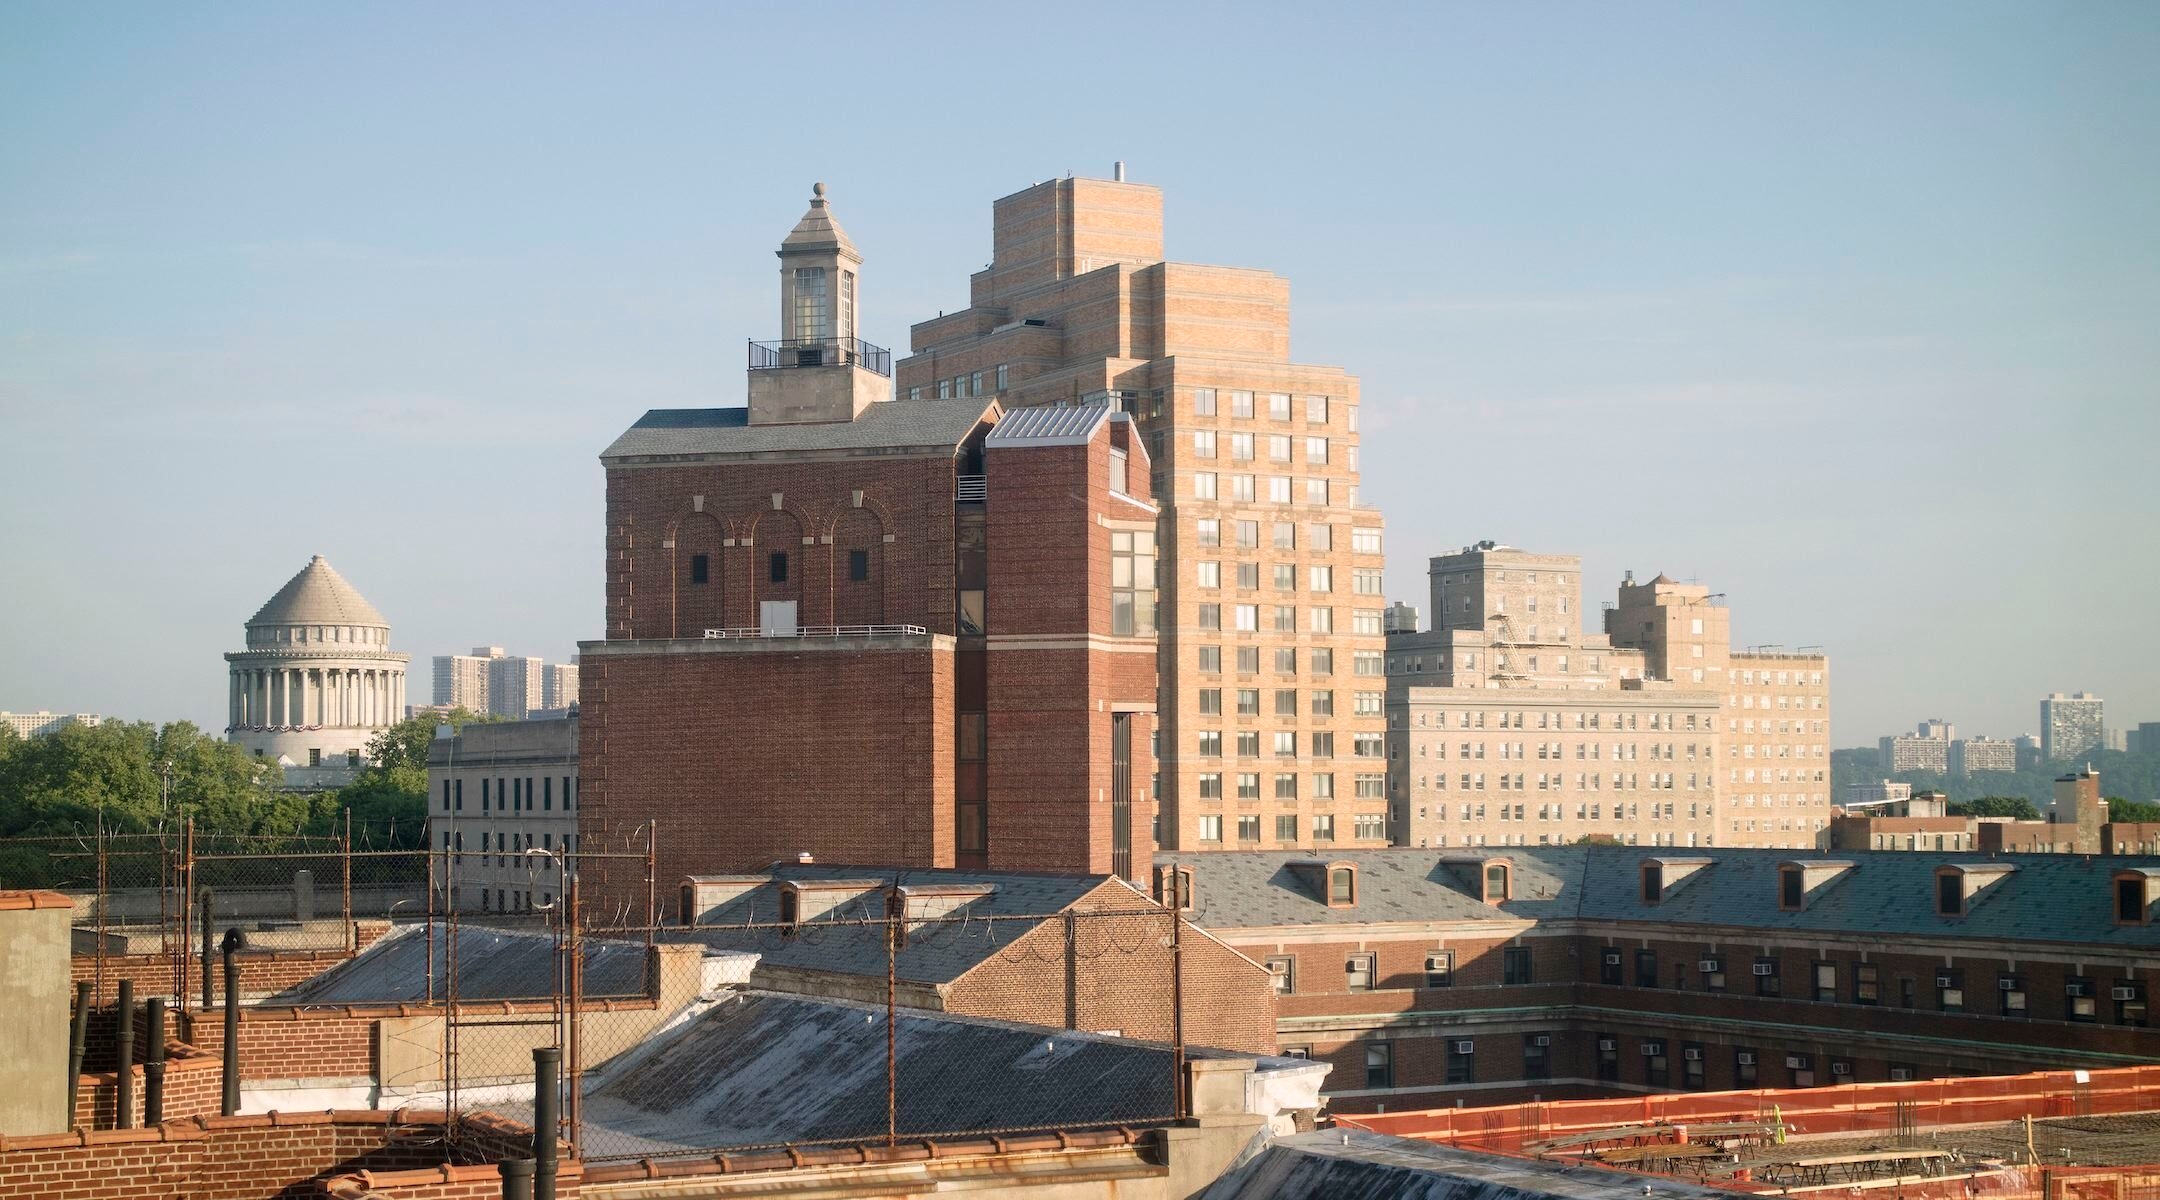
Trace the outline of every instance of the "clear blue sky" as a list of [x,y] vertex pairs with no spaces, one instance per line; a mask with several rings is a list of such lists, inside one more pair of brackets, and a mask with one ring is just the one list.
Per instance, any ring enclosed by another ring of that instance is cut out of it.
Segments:
[[966,275],[989,257],[989,201],[1041,178],[1129,161],[1133,178],[1165,187],[1172,257],[1274,269],[1293,280],[1295,354],[1363,377],[1367,496],[1388,512],[1391,590],[1422,604],[1424,557],[1484,537],[1585,558],[1593,611],[1624,569],[1699,578],[1730,595],[1739,641],[1826,645],[1833,658],[1837,744],[1856,744],[1928,715],[1997,736],[2033,729],[2041,693],[2082,687],[2105,695],[2111,724],[2160,719],[2160,499],[2160,3],[1279,5],[154,5],[0,5],[0,708],[84,709],[223,725],[224,664],[248,614],[313,553],[324,553],[392,619],[396,647],[424,658],[490,641],[558,660],[601,629],[601,447],[646,408],[740,403],[744,339],[776,332],[774,248],[820,179],[865,255],[865,332],[900,347],[910,322],[964,304]]

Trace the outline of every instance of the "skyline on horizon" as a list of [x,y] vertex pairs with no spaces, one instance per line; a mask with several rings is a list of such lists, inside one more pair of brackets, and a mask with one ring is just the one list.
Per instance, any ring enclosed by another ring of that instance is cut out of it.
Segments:
[[[739,404],[742,341],[774,335],[772,251],[819,178],[865,256],[865,336],[900,350],[908,324],[963,305],[966,275],[987,256],[990,200],[1052,174],[1108,175],[1113,158],[1166,193],[1170,258],[1273,269],[1292,282],[1296,355],[1362,377],[1365,497],[1388,518],[1388,597],[1424,608],[1425,559],[1483,539],[1582,557],[1586,619],[1629,571],[1699,580],[1730,597],[1736,644],[1822,645],[1832,661],[1834,746],[1858,746],[1940,715],[1968,736],[2036,733],[2042,696],[2093,691],[2118,729],[2160,716],[2160,631],[2134,599],[2160,586],[2160,567],[2134,550],[2160,511],[2138,468],[2160,431],[2149,313],[2160,310],[2160,235],[2142,212],[2160,181],[2160,89],[2139,65],[2160,54],[2160,11],[2127,5],[2038,12],[2007,6],[1938,10],[1774,12],[1678,7],[1651,21],[1586,9],[1560,24],[1526,13],[1452,8],[1402,16],[1393,42],[1330,58],[1309,51],[1325,21],[1295,12],[1225,49],[1257,76],[1326,85],[1223,92],[1205,72],[1154,74],[1150,90],[1107,88],[1082,111],[1000,106],[911,124],[874,106],[878,65],[917,49],[988,54],[994,31],[899,22],[833,51],[839,82],[797,98],[803,122],[851,128],[845,141],[773,139],[761,113],[792,77],[749,50],[753,16],[675,9],[606,17],[549,9],[507,29],[469,9],[401,20],[332,12],[100,13],[24,6],[0,21],[0,442],[11,553],[0,557],[0,706],[221,725],[223,663],[250,612],[318,552],[382,610],[414,664],[485,643],[530,648],[555,663],[601,632],[600,448],[647,409]],[[1338,117],[1346,107],[1425,115],[1417,145]],[[1076,29],[1071,54],[1139,72],[1152,60]],[[1208,37],[1201,13],[1155,14],[1166,47]],[[960,137],[997,153],[924,153]]]

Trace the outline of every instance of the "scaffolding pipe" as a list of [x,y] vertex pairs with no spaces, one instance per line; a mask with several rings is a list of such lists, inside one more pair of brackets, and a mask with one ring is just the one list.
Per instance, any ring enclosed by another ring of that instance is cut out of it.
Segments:
[[213,976],[215,953],[214,929],[212,916],[213,898],[211,889],[205,887],[200,893],[200,916],[202,945],[201,958],[201,972],[202,1008],[207,1011],[213,1004]]
[[239,1017],[238,998],[240,994],[238,954],[246,939],[238,928],[230,928],[225,933],[221,947],[224,961],[224,1025],[222,1114],[228,1116],[238,1115],[240,1106]]
[[532,1050],[535,1071],[533,1147],[535,1161],[532,1200],[556,1200],[558,1120],[558,1074],[561,1058],[561,1047],[537,1047]]
[[144,1128],[150,1128],[162,1124],[166,1064],[165,1027],[167,1000],[163,997],[151,997],[146,1001],[147,1039],[144,1066]]
[[78,982],[74,1017],[70,1033],[70,1045],[68,1069],[68,1110],[72,1128],[81,1072],[85,1056],[87,1029],[92,998],[93,984],[88,981]]
[[133,1129],[134,1010],[133,979],[123,978],[118,981],[115,1042],[116,1050],[116,1099],[114,1129]]

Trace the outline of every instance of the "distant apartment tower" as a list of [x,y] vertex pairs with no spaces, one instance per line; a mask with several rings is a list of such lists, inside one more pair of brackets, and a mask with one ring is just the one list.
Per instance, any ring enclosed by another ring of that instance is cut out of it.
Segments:
[[504,655],[490,660],[487,665],[487,713],[520,721],[530,712],[544,707],[546,661],[538,657]]
[[1886,736],[1879,739],[1881,770],[1890,774],[1899,774],[1919,771],[1945,775],[1950,769],[1950,750],[1955,728],[1949,723],[1934,718],[1919,723],[1915,734]]
[[1950,772],[1963,777],[1986,772],[2014,772],[2017,768],[2017,747],[2013,741],[1981,737],[1952,741],[1950,749]]
[[2142,722],[2127,733],[2125,750],[2128,754],[2147,756],[2160,756],[2160,722]]
[[1723,698],[1722,771],[1717,794],[1723,811],[1715,845],[1801,848],[1817,846],[1825,839],[1831,810],[1829,776],[1830,698],[1828,657],[1805,647],[1793,652],[1769,645],[1739,652],[1730,648],[1729,614],[1720,597],[1703,585],[1677,582],[1661,575],[1645,584],[1634,583],[1631,572],[1618,589],[1618,603],[1605,611],[1606,630],[1615,648],[1637,648],[1645,653],[1645,675],[1683,687],[1707,686]]
[[1399,845],[1442,847],[1569,844],[1590,837],[1632,844],[1691,847],[1723,844],[1717,805],[1722,697],[1709,685],[1649,678],[1643,650],[1612,647],[1608,635],[1582,633],[1579,557],[1535,554],[1487,541],[1429,560],[1433,630],[1388,638],[1390,830]]
[[489,663],[506,655],[501,646],[474,647],[471,655],[447,655],[433,657],[433,700],[435,705],[462,708],[475,713],[488,713],[489,681]]
[[18,713],[0,712],[0,724],[12,728],[18,736],[25,739],[50,734],[71,725],[95,727],[102,723],[102,717],[96,714],[84,713],[66,714],[41,711],[34,713]]
[[552,712],[566,710],[578,703],[579,667],[573,664],[550,664],[544,669],[541,707]]
[[2104,726],[2103,699],[2084,691],[2070,695],[2057,692],[2042,700],[2040,705],[2041,751],[2045,762],[2062,762],[2095,752],[2102,747]]
[[1379,757],[1385,706],[1381,513],[1359,501],[1359,381],[1339,367],[1299,364],[1290,357],[1290,283],[1267,271],[1165,261],[1161,189],[1125,181],[1065,178],[1039,183],[993,203],[992,263],[970,278],[970,307],[914,326],[911,355],[897,364],[896,389],[908,402],[996,396],[1005,409],[1105,402],[1133,415],[1145,442],[1161,513],[1160,772],[1161,847],[1176,850],[1312,848],[1385,844],[1385,762]]

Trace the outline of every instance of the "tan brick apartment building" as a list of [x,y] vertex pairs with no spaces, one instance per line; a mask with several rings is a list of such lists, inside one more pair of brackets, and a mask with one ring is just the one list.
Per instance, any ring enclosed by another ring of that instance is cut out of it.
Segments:
[[1160,843],[1175,850],[1385,844],[1381,517],[1358,500],[1358,381],[1339,368],[1298,364],[1290,358],[1288,283],[1264,271],[1164,261],[1161,190],[1128,182],[1068,178],[1040,183],[994,202],[992,264],[970,278],[970,307],[914,326],[912,354],[897,365],[898,394],[911,403],[995,397],[1008,411],[1028,406],[1111,403],[1134,416],[1146,442],[1162,517],[1159,783]]
[[1485,541],[1430,561],[1432,630],[1388,637],[1389,787],[1395,841],[1410,846],[1560,845],[1594,837],[1652,846],[1764,845],[1810,848],[1823,843],[1829,821],[1827,664],[1821,655],[1734,654],[1728,649],[1729,613],[1706,588],[1659,577],[1646,584],[1623,583],[1602,635],[1582,632],[1579,557],[1535,554]]
[[1473,1103],[1640,1091],[1781,1087],[2160,1061],[2160,1034],[2149,1027],[2148,997],[2160,981],[2160,860],[1727,849],[1693,855],[1591,845],[1464,851],[1400,848],[1312,857],[1281,853],[1163,856],[1157,886],[1173,881],[1188,894],[1194,920],[1275,973],[1280,1048],[1331,1061],[1331,1106],[1340,1111],[1428,1107],[1467,1095]]
[[1019,868],[1129,874],[1150,854],[1144,760],[1155,709],[1154,532],[1148,451],[1128,415],[1100,405],[1006,415],[990,397],[889,400],[890,354],[855,337],[861,258],[826,206],[821,190],[781,248],[783,337],[751,346],[747,407],[649,412],[602,454],[607,479],[606,640],[582,643],[580,846],[619,851],[658,821],[659,878],[756,868],[806,852],[820,859],[932,867]]

